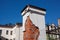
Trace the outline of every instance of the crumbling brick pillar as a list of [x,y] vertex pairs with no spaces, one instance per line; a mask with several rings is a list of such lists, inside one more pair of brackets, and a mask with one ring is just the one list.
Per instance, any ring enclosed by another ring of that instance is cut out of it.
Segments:
[[24,36],[24,40],[38,40],[38,39],[40,32],[38,27],[33,24],[29,16],[28,16],[25,23],[25,27]]

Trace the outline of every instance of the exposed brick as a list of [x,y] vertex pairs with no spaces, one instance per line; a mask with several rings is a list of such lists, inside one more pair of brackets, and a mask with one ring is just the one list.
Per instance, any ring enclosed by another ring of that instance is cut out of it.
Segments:
[[32,21],[31,21],[29,16],[28,16],[25,23],[25,29],[24,36],[24,40],[38,40],[38,38],[40,34],[39,28],[32,23]]

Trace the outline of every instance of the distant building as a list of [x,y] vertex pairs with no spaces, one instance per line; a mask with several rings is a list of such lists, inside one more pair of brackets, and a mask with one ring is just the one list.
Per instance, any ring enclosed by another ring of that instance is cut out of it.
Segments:
[[11,25],[13,26],[7,25],[0,25],[0,40],[20,40],[20,27],[22,27],[21,23],[17,23],[16,25]]
[[47,39],[50,40],[60,40],[60,19],[58,19],[58,26],[54,25],[56,24],[46,25],[46,34],[47,32],[46,36],[47,34]]
[[58,19],[58,25],[60,28],[60,19]]

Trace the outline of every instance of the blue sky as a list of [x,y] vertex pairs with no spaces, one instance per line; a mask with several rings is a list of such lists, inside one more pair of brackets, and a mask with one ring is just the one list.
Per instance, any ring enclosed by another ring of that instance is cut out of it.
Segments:
[[49,24],[53,23],[57,24],[58,17],[59,19],[60,17],[60,0],[0,0],[0,24],[4,24],[13,23],[14,24],[18,22],[22,23],[22,19],[21,10],[28,4],[34,5],[39,7],[46,8],[47,11],[45,12],[47,12],[45,17],[46,19],[45,20],[48,25],[49,22]]

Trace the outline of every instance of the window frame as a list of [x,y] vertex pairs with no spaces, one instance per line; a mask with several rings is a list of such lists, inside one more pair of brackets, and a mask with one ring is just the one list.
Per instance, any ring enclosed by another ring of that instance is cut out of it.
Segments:
[[7,30],[6,30],[6,34],[7,36],[9,31]]
[[10,31],[10,35],[14,34],[13,33],[13,31]]

